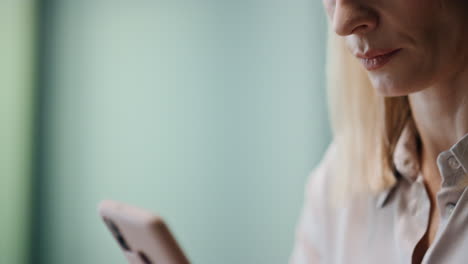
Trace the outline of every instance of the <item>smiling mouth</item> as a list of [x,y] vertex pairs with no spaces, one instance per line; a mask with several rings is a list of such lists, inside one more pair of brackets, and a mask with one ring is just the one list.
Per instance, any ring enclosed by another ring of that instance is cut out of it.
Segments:
[[356,55],[365,68],[369,71],[373,71],[381,68],[391,61],[391,59],[401,51],[401,49],[395,49],[391,50],[379,50],[381,51],[376,50],[367,52],[364,54],[358,54]]

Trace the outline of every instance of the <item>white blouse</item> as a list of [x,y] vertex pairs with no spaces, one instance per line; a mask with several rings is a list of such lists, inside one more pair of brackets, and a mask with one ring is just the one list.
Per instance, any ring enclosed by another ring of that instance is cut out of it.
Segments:
[[[331,177],[330,168],[338,164],[333,143],[329,147],[322,161],[310,176],[306,187],[305,202],[297,229],[295,245],[289,264],[399,264],[408,264],[412,262],[412,256],[416,246],[427,230],[430,213],[430,202],[419,167],[414,136],[406,127],[395,149],[394,161],[398,177],[397,183],[387,190],[376,196],[356,198],[346,208],[330,208],[326,200],[330,191]],[[468,133],[448,150],[439,154],[437,163],[442,179],[442,186],[437,195],[437,202],[440,213],[440,221],[435,238],[425,254],[422,263],[468,263],[468,194],[466,190],[468,179]]]

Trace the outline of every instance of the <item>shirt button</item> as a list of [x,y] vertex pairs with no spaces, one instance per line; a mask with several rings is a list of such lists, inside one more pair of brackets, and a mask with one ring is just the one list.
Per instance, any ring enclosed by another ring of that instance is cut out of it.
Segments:
[[454,203],[448,203],[446,206],[446,210],[448,215],[451,215],[456,206],[456,204]]
[[453,169],[458,169],[460,165],[459,163],[454,156],[450,156],[447,160],[448,161],[448,165]]

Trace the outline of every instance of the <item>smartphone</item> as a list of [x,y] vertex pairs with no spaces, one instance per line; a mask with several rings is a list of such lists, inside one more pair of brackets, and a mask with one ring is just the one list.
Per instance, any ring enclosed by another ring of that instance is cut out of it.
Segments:
[[121,249],[130,264],[189,264],[188,260],[172,234],[162,218],[146,210],[120,202],[109,200],[100,201],[98,208],[99,214]]

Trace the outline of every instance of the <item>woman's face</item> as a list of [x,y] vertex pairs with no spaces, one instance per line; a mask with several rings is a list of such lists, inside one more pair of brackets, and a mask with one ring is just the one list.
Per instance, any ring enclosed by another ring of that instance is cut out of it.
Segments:
[[467,26],[466,19],[468,11],[466,0],[323,0],[327,12],[334,30],[339,35],[343,37],[347,46],[352,54],[357,57],[367,71],[373,85],[382,96],[398,96],[416,92],[443,81],[449,80],[466,67],[468,57]]

